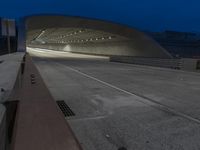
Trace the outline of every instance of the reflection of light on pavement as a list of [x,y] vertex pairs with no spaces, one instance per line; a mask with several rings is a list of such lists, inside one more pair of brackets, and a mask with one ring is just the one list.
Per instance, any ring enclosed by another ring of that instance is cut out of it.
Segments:
[[68,45],[66,46],[65,46],[63,50],[67,52],[71,52],[71,47],[72,46]]
[[68,52],[58,51],[46,49],[34,48],[27,47],[27,52],[28,52],[32,55],[39,57],[43,57],[56,58],[75,58],[90,59],[101,59],[108,60],[109,58],[110,57],[102,56],[90,55],[84,54],[80,54]]

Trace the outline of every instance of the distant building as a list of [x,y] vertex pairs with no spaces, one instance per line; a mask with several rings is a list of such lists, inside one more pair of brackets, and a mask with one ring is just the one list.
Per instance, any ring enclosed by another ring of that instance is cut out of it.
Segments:
[[177,57],[197,58],[200,58],[200,34],[194,33],[183,32],[171,31],[167,31],[163,32],[145,32],[152,37],[162,46],[166,49],[167,49],[169,53],[171,53],[172,56]]
[[[0,18],[0,55],[6,54],[8,53],[15,52],[16,50],[17,45],[16,32],[16,27],[15,20],[7,19]],[[9,43],[11,44],[8,44]]]

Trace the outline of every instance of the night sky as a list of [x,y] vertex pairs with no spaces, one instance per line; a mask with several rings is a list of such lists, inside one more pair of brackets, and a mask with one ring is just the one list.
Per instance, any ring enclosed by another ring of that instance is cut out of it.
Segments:
[[37,14],[61,14],[75,16],[81,16],[86,17],[106,20],[115,22],[131,26],[143,30],[159,31],[166,30],[188,31],[193,32],[200,32],[200,0],[0,0],[0,16],[10,18],[17,18],[23,16]]

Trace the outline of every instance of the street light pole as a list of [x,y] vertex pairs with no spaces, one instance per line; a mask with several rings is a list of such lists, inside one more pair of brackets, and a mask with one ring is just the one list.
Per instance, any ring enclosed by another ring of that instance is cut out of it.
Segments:
[[10,39],[9,30],[9,22],[10,21],[6,20],[6,28],[7,40],[7,44],[8,52],[10,55],[11,51]]

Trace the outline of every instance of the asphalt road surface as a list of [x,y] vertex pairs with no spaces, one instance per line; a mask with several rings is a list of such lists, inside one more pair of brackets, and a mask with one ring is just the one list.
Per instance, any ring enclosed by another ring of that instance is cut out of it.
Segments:
[[199,73],[186,72],[182,71],[119,63],[109,62],[109,58],[105,57],[77,54],[47,50],[27,48],[44,80],[55,100],[64,100],[76,115],[66,118],[84,150],[117,150],[121,148],[122,150],[200,150],[200,144],[200,77]]

